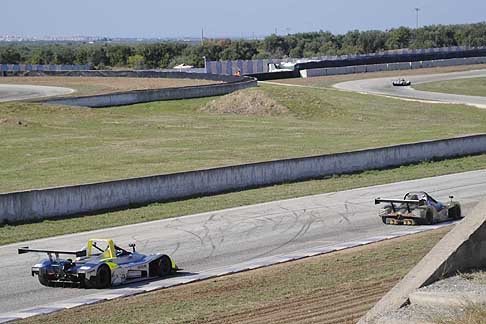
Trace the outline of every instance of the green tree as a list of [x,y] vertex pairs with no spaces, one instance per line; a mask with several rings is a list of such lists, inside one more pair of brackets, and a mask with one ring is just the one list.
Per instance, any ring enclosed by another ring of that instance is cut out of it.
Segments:
[[397,29],[393,29],[388,32],[388,38],[386,42],[386,48],[389,49],[397,49],[408,48],[411,40],[411,31],[409,28],[405,27],[401,27]]
[[22,57],[19,50],[13,46],[9,46],[0,50],[0,63],[5,64],[18,64],[23,62]]

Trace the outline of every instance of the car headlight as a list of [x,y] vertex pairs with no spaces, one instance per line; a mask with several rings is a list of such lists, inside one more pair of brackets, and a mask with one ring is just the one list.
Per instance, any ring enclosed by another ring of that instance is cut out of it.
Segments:
[[80,270],[84,270],[84,271],[93,269],[89,266],[83,266],[78,269]]

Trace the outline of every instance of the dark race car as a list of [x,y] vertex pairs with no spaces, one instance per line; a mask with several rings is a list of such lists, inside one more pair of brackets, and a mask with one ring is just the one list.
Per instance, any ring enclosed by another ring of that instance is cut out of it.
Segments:
[[392,81],[393,86],[409,86],[411,85],[411,81],[407,80],[406,81],[403,77],[402,79],[399,79]]
[[[85,249],[76,252],[49,250],[37,250],[26,247],[18,249],[18,253],[39,252],[47,253],[48,257],[33,266],[31,270],[32,276],[37,275],[40,283],[46,286],[58,286],[75,285],[85,288],[106,288],[127,283],[166,276],[174,273],[179,270],[176,264],[169,256],[162,254],[145,255],[135,251],[135,244],[129,244],[133,251],[128,251],[114,244],[112,240],[100,239],[89,239]],[[75,260],[59,258],[61,254],[75,256]]]
[[428,225],[449,220],[456,220],[462,218],[460,203],[452,200],[454,196],[450,196],[450,201],[445,203],[439,202],[425,192],[422,191],[418,192],[411,192],[406,194],[403,199],[383,199],[379,198],[375,199],[375,204],[385,203],[384,207],[380,209],[379,214],[384,224],[402,225]]

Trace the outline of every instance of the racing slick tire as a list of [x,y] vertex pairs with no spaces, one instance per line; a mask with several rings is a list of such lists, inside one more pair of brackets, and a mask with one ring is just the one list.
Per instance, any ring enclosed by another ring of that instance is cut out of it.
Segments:
[[461,219],[462,217],[461,207],[457,205],[455,206],[449,210],[449,217],[455,220]]
[[433,213],[433,211],[429,209],[428,209],[426,213],[426,216],[424,220],[423,218],[422,224],[425,225],[430,225],[434,224]]
[[98,289],[109,288],[111,285],[111,271],[109,267],[105,265],[101,265],[98,269],[95,277],[90,278],[89,280],[85,280],[84,285],[87,288],[93,288]]
[[157,276],[161,277],[169,275],[172,271],[172,262],[170,258],[166,255],[163,255],[163,256],[153,262],[150,266],[150,275],[153,276]]
[[46,286],[50,286],[50,282],[47,277],[47,274],[45,269],[41,269],[38,274],[38,279],[41,285]]

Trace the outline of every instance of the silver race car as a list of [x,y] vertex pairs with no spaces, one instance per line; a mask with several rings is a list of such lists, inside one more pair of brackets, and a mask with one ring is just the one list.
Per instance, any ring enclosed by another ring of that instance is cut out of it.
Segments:
[[[179,269],[172,258],[163,254],[144,255],[135,251],[135,244],[129,244],[133,251],[128,251],[115,245],[112,240],[102,239],[90,239],[83,250],[74,252],[49,250],[37,250],[26,247],[18,249],[19,254],[31,252],[42,252],[47,253],[48,257],[33,266],[31,270],[32,276],[37,275],[40,283],[46,286],[56,286],[77,285],[84,288],[106,288],[132,282],[166,276],[175,273]],[[76,259],[62,259],[58,255],[73,255]]]
[[403,78],[400,79],[394,80],[392,82],[393,87],[394,86],[409,86],[411,85],[411,81],[407,80]]
[[384,224],[401,225],[428,225],[449,220],[456,220],[461,218],[461,206],[459,202],[452,200],[454,196],[450,196],[451,201],[442,203],[438,201],[425,192],[420,191],[418,192],[412,192],[405,194],[404,199],[383,199],[379,198],[375,199],[375,204],[385,203],[384,207],[380,209],[379,214]]

